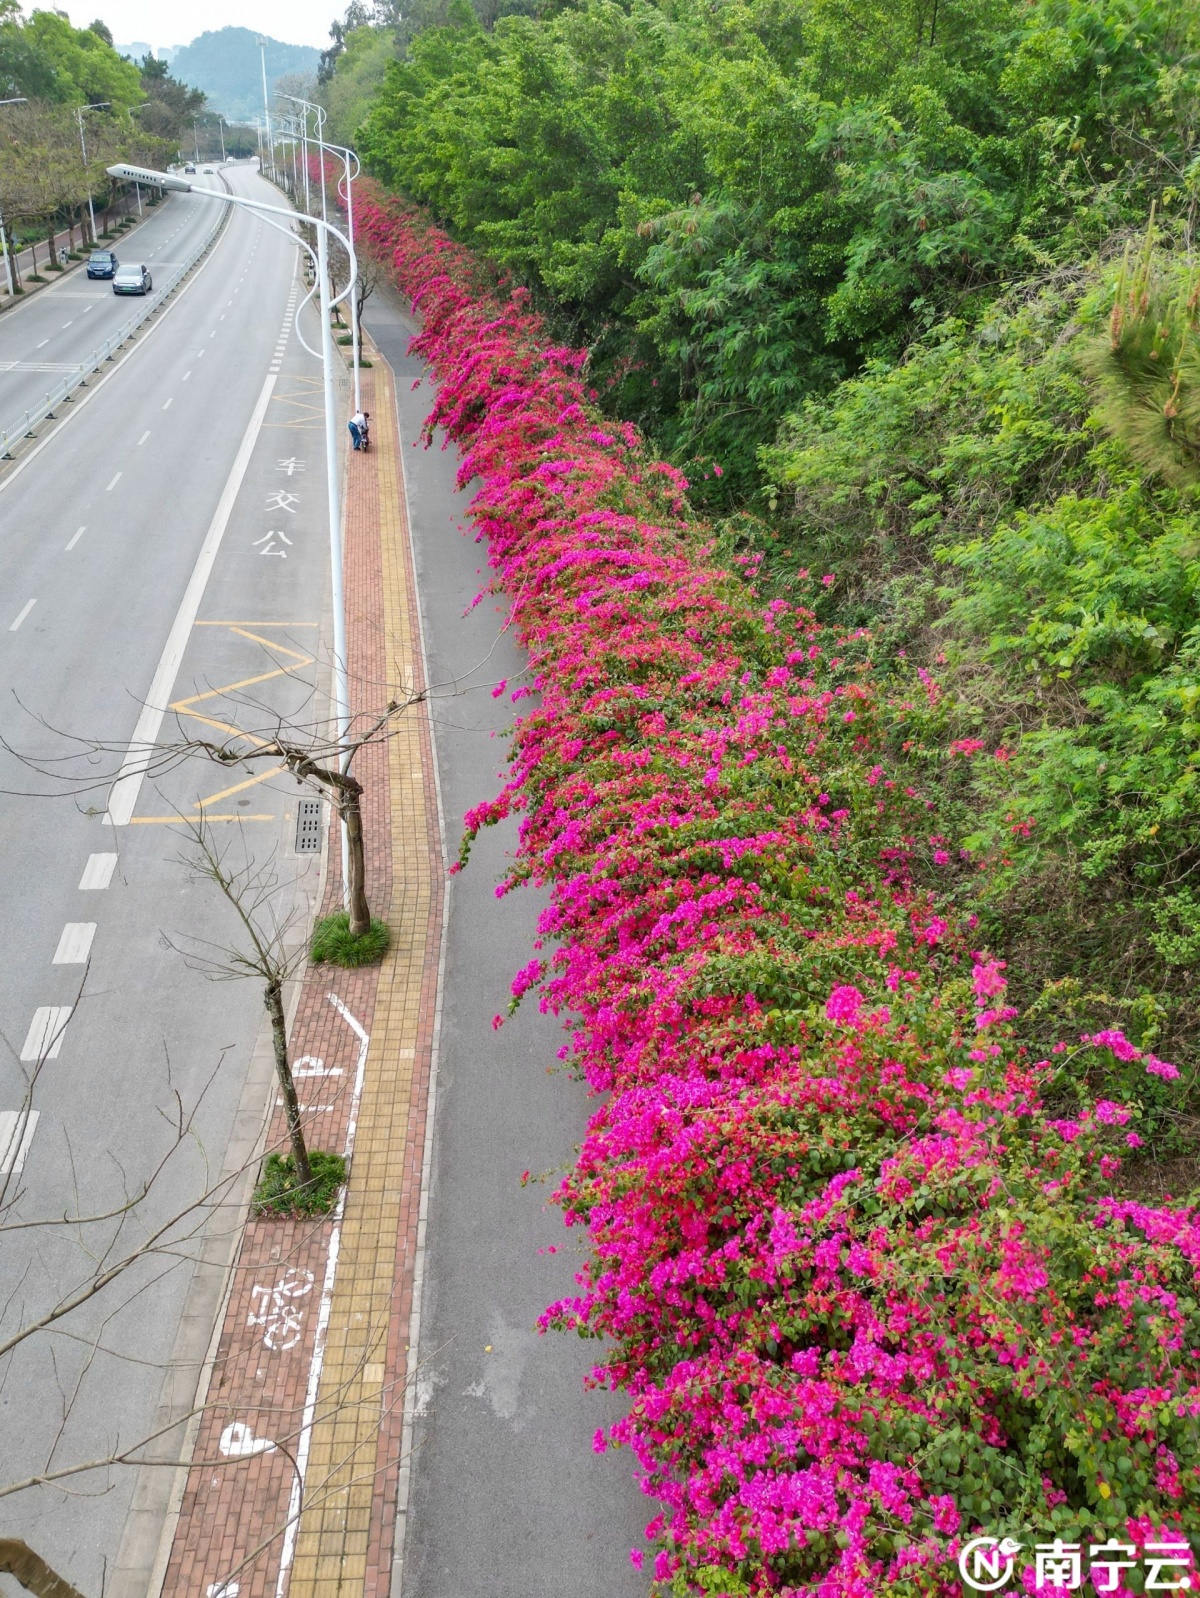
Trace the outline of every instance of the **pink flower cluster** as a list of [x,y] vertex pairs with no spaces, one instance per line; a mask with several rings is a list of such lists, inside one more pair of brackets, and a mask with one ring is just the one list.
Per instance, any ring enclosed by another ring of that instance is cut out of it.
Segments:
[[535,879],[551,892],[538,946],[513,991],[568,1019],[573,1056],[599,1097],[576,1167],[558,1194],[568,1225],[590,1228],[592,1261],[544,1322],[604,1340],[597,1379],[626,1392],[628,1413],[593,1445],[630,1447],[660,1511],[648,1526],[655,1580],[673,1594],[960,1594],[954,1554],[973,1533],[1100,1541],[1138,1522],[1185,1532],[1200,1523],[1200,1318],[1195,1290],[1200,1223],[1185,1206],[1123,1202],[1113,1188],[1132,1110],[1108,1100],[1054,1118],[1041,1098],[1052,1071],[1015,1042],[1002,964],[980,953],[923,853],[926,805],[895,770],[893,708],[877,688],[860,638],[823,627],[805,607],[757,604],[751,585],[717,566],[704,528],[690,521],[681,475],[649,454],[633,427],[600,422],[586,385],[584,352],[550,346],[538,320],[420,215],[374,195],[359,228],[423,319],[417,343],[439,384],[431,421],[462,449],[461,483],[478,482],[472,514],[537,675],[538,703],[518,724],[507,785],[468,817],[468,835],[510,813],[520,816],[520,846],[509,883]]

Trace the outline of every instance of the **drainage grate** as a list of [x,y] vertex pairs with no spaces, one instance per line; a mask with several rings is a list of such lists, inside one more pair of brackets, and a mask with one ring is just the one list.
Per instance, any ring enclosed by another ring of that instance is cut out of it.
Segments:
[[301,852],[320,852],[322,840],[321,831],[321,800],[316,798],[305,798],[298,801],[296,825],[296,851]]

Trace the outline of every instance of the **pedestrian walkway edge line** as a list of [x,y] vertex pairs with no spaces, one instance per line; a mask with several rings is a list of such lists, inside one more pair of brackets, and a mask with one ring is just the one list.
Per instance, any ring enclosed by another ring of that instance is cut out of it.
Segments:
[[[450,905],[450,884],[443,876],[441,923],[426,1107],[425,1135],[422,1149],[418,1222],[413,1271],[412,1300],[407,1339],[410,1361],[415,1370],[419,1368],[430,1193]],[[404,1401],[391,1576],[389,1598],[403,1598],[404,1561],[410,1497],[417,1392],[415,1376],[407,1380]],[[412,576],[413,607],[423,686],[428,693],[430,681],[427,636],[416,576],[409,510],[410,501],[404,451],[404,432],[400,418],[396,375],[382,354],[373,348],[372,357],[383,362],[391,376],[396,405],[395,423],[399,448],[400,482],[407,533],[405,556]],[[447,857],[446,828],[435,721],[426,702],[422,713],[429,746],[435,804],[436,831],[443,874]]]

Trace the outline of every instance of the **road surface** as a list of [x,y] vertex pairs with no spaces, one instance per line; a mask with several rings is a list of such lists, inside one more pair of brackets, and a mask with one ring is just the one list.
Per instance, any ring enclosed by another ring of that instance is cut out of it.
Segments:
[[[593,1453],[593,1433],[623,1412],[620,1400],[583,1388],[601,1346],[535,1330],[537,1317],[549,1302],[570,1292],[586,1241],[580,1229],[568,1231],[548,1198],[573,1157],[590,1108],[586,1091],[555,1066],[562,1028],[528,1002],[496,1032],[491,1018],[506,1013],[512,977],[530,958],[542,898],[528,888],[497,901],[494,890],[516,841],[515,824],[486,829],[475,844],[467,871],[451,880],[439,1051],[438,1087],[412,1490],[406,1543],[390,1598],[638,1598],[648,1587],[628,1559],[655,1507],[636,1490],[629,1453]],[[456,855],[463,814],[499,788],[513,706],[490,692],[500,679],[519,684],[526,664],[492,599],[470,608],[488,573],[483,551],[464,530],[467,496],[455,490],[456,451],[412,447],[433,398],[421,363],[406,354],[412,328],[395,301],[379,295],[368,302],[367,328],[396,371],[402,439],[449,857]]]
[[[295,855],[295,785],[255,783],[200,761],[123,795],[129,817],[106,818],[108,783],[157,679],[178,709],[164,718],[164,735],[262,719],[252,700],[303,720],[323,714],[324,673],[319,640],[328,573],[319,368],[298,346],[292,320],[302,295],[295,246],[252,215],[237,210],[213,252],[132,353],[0,487],[0,735],[23,759],[0,752],[0,932],[6,963],[0,1006],[0,1224],[117,1211],[106,1223],[8,1231],[0,1240],[0,1338],[14,1333],[199,1196],[219,1172],[235,1128],[263,1006],[253,981],[215,986],[195,962],[237,936],[227,905],[178,861],[189,845],[177,822],[204,798],[217,842],[277,873],[280,915],[315,890],[313,860]],[[0,1483],[114,1454],[147,1434],[180,1331],[192,1272],[190,1247],[152,1255],[65,1322],[0,1358]],[[120,1556],[134,1473],[111,1469],[0,1500],[0,1535],[21,1535],[84,1593],[97,1596]],[[8,410],[44,335],[46,355],[69,362],[114,312],[110,287],[73,278],[0,319],[0,413]],[[213,201],[178,195],[142,234],[138,252],[172,261],[211,224]],[[183,1111],[190,1131],[132,1218],[119,1213],[173,1148],[172,1120]],[[229,169],[234,190],[278,199],[255,172]],[[26,797],[63,785],[29,764],[74,780],[75,798]],[[78,754],[93,739],[110,747],[89,766]]]
[[[89,280],[83,266],[9,308],[0,319],[0,433],[11,430],[27,410],[36,413],[63,378],[102,359],[108,342],[144,304],[142,297],[116,296],[110,280]],[[156,286],[148,302],[159,299],[174,268],[189,260],[211,231],[216,217],[211,203],[189,195],[174,195],[128,237],[110,242],[123,265],[146,263]],[[220,183],[216,175],[206,183]]]

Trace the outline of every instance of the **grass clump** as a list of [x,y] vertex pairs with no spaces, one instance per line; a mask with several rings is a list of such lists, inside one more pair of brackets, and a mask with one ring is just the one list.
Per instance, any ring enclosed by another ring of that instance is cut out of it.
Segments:
[[369,932],[359,937],[351,935],[348,913],[343,911],[324,918],[316,924],[313,934],[310,949],[310,957],[314,963],[329,963],[348,968],[353,968],[380,963],[390,945],[390,930],[382,920],[372,917]]
[[309,1156],[313,1180],[307,1184],[297,1183],[293,1156],[275,1152],[268,1155],[253,1196],[252,1210],[255,1215],[269,1215],[281,1217],[314,1216],[328,1213],[334,1206],[346,1175],[346,1162],[343,1156],[325,1151],[310,1151]]

